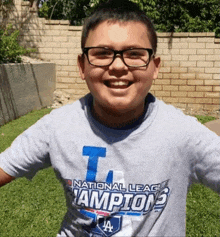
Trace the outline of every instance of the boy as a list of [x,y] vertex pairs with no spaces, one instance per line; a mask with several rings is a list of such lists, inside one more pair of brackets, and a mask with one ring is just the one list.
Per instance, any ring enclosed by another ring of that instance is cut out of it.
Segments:
[[176,109],[159,101],[152,95],[148,93],[153,80],[157,77],[160,65],[160,58],[156,56],[157,37],[152,25],[148,18],[132,2],[125,2],[119,6],[111,1],[95,12],[85,23],[82,36],[82,46],[83,54],[78,56],[78,65],[82,79],[86,81],[91,93],[73,104],[65,106],[52,112],[44,117],[15,140],[11,147],[1,154],[0,159],[1,174],[0,179],[1,184],[7,183],[14,177],[26,176],[31,179],[38,170],[52,165],[57,176],[63,184],[66,196],[68,210],[65,216],[58,236],[185,236],[185,211],[187,190],[192,182],[200,182],[210,187],[214,190],[220,192],[220,138],[192,118],[187,116]]

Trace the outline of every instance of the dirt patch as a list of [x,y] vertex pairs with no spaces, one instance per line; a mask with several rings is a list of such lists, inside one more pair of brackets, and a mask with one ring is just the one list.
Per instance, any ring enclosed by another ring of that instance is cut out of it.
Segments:
[[75,101],[71,100],[71,96],[70,94],[63,91],[56,91],[58,90],[54,91],[53,95],[53,99],[54,101],[52,106],[50,107],[53,108],[58,108],[63,106],[64,105],[69,104],[74,102]]

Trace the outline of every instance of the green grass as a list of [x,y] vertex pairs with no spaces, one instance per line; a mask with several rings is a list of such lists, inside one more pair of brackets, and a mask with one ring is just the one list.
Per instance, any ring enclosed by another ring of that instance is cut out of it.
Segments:
[[1,188],[0,199],[0,237],[24,237],[37,236],[41,237],[48,236],[55,236],[58,232],[61,222],[66,210],[64,197],[62,188],[60,184],[56,179],[53,170],[50,168],[39,172],[31,182],[23,178],[16,180],[9,184]]
[[205,123],[216,119],[215,117],[209,116],[197,115],[195,116],[198,120],[199,121],[203,124]]
[[43,110],[35,111],[31,112],[26,115],[23,116],[18,119],[12,121],[0,127],[0,152],[4,151],[7,147],[9,147],[14,139],[20,134],[32,125],[38,120],[46,114],[50,112],[53,109],[41,109]]
[[[52,169],[51,168],[40,171],[31,182],[24,178],[18,179],[0,189],[0,237],[19,237],[56,236],[61,222],[66,210],[65,200],[62,187],[56,178]],[[16,120],[10,122],[0,128],[0,153],[8,147],[17,136],[33,124],[44,115],[50,112],[52,109],[43,109],[39,111],[34,111]]]
[[[35,237],[56,236],[60,226],[61,222],[66,210],[64,194],[61,185],[57,180],[51,167],[41,171],[35,176],[31,182],[23,178],[18,179],[0,189],[0,237]],[[188,194],[187,201],[187,217],[186,221],[187,235],[189,237],[207,237],[220,236],[220,199],[218,195],[209,189],[201,185],[193,185]],[[13,139],[34,123],[45,114],[50,112],[51,109],[44,109],[39,111],[35,111],[26,115],[5,125],[0,128],[0,153],[8,147],[9,147]],[[203,123],[215,119],[214,117],[202,116],[196,116]]]
[[195,184],[197,185],[193,185],[187,196],[187,204],[186,229],[186,233],[188,237],[220,237],[220,198],[218,194],[200,184]]
[[[208,188],[202,185],[198,184],[194,184],[191,188],[188,193],[187,199],[187,203],[186,230],[186,235],[189,237],[220,237],[220,199],[219,195]],[[210,116],[205,116],[197,115],[196,117],[201,123],[205,123],[217,119]]]

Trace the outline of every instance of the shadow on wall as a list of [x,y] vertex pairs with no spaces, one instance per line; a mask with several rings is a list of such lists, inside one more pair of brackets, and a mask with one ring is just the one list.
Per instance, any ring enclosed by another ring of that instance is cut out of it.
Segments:
[[23,115],[24,115],[33,110],[40,109],[52,105],[53,101],[53,93],[55,89],[56,76],[55,69],[55,64],[51,63],[35,63],[31,64],[4,64],[0,65],[0,126]]

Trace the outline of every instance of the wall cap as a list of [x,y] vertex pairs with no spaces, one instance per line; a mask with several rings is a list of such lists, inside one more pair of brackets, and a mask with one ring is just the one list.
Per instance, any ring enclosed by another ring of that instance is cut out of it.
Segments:
[[38,61],[34,62],[35,61],[31,62],[27,62],[15,63],[4,63],[0,64],[1,65],[11,65],[9,66],[14,65],[20,66],[19,65],[34,64],[47,64],[56,65],[56,63],[44,61],[40,62],[42,61]]
[[70,24],[69,20],[45,20],[45,24],[48,25],[70,25]]
[[219,44],[220,44],[220,38],[215,38],[215,39],[214,43]]
[[172,36],[173,38],[178,37],[184,37],[182,38],[187,37],[215,37],[215,33],[213,32],[173,32],[175,33],[169,32],[157,32],[158,37],[163,38],[171,37]]
[[81,31],[83,28],[83,26],[70,26],[69,29],[69,31]]

